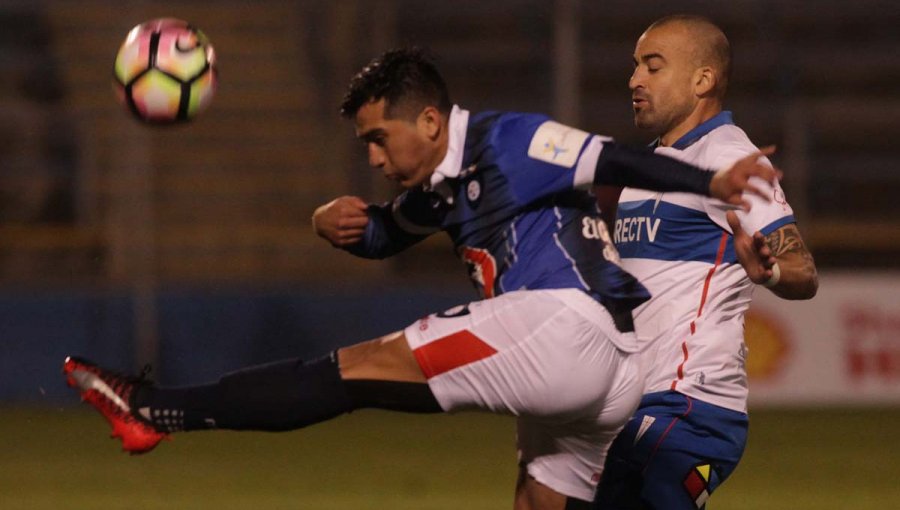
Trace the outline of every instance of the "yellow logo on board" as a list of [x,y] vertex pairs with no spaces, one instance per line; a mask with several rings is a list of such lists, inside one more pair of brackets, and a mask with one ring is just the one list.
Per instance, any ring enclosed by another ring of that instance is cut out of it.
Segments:
[[751,309],[745,316],[744,339],[750,353],[746,356],[746,369],[748,376],[751,380],[765,380],[776,376],[785,363],[790,351],[788,339],[784,329],[776,318],[758,310]]

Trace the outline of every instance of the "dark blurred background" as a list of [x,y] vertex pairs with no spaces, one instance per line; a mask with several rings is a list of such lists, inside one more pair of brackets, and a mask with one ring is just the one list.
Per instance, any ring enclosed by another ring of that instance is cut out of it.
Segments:
[[[446,239],[438,236],[389,261],[363,261],[333,249],[313,234],[309,220],[315,207],[345,193],[380,202],[396,193],[366,163],[351,126],[336,113],[350,75],[383,49],[410,43],[432,48],[458,103],[471,110],[504,109],[545,112],[566,123],[640,145],[651,141],[632,126],[628,80],[634,43],[651,21],[672,12],[704,13],[722,26],[732,41],[736,65],[727,106],[757,144],[777,144],[788,198],[820,269],[820,292],[811,302],[784,302],[759,288],[745,325],[753,426],[743,463],[711,503],[722,510],[880,510],[900,507],[900,448],[893,440],[900,417],[900,6],[895,0],[221,0],[0,0],[0,417],[0,505],[4,510],[81,509],[257,508],[443,510],[508,508],[515,476],[514,424],[507,418],[479,415],[423,417],[364,411],[291,434],[184,434],[146,458],[124,458],[98,415],[78,402],[59,374],[64,356],[77,353],[125,372],[153,363],[152,378],[164,384],[200,383],[243,365],[290,356],[311,356],[400,328],[422,315],[476,298]],[[127,32],[141,21],[164,16],[186,19],[206,32],[218,53],[220,87],[210,109],[189,125],[156,129],[136,122],[115,100],[111,84],[114,56]]]
[[[734,73],[727,106],[757,145],[776,144],[787,196],[822,273],[872,274],[896,283],[900,261],[900,6],[893,0],[836,1],[485,0],[131,1],[4,1],[0,1],[0,401],[51,401],[65,394],[57,373],[64,354],[79,353],[126,370],[152,361],[162,382],[195,382],[243,364],[292,355],[311,355],[400,328],[421,315],[475,297],[445,238],[434,238],[391,261],[357,261],[315,237],[309,221],[314,208],[342,194],[356,194],[377,202],[395,192],[366,166],[351,126],[336,113],[350,75],[382,50],[402,44],[423,44],[436,54],[456,102],[471,110],[502,109],[546,112],[564,122],[639,145],[651,141],[632,126],[628,86],[634,42],[651,21],[674,12],[703,13],[722,26],[734,45]],[[111,86],[113,58],[127,31],[143,20],[164,16],[187,19],[207,33],[217,52],[221,84],[209,110],[189,125],[155,129],[136,122],[116,103]],[[900,303],[900,289],[893,287],[893,304]]]

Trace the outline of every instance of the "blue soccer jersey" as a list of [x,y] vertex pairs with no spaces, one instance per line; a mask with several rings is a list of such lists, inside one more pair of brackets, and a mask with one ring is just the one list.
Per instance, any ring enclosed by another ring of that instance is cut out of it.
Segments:
[[390,204],[369,207],[370,220],[363,240],[349,250],[362,257],[379,258],[389,256],[440,230],[447,232],[481,295],[486,299],[512,290],[576,288],[587,293],[608,307],[627,312],[649,298],[647,290],[618,265],[618,257],[593,197],[586,191],[591,185],[605,138],[565,126],[539,114],[492,112],[472,114],[455,106],[450,116],[448,152],[425,186],[405,191]]

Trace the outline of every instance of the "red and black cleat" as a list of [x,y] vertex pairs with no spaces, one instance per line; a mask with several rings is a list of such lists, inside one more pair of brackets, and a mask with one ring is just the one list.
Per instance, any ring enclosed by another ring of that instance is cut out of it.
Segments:
[[111,437],[121,439],[124,450],[132,454],[146,453],[151,450],[163,439],[168,438],[168,434],[158,431],[147,421],[138,416],[131,408],[131,399],[136,386],[150,384],[141,378],[127,376],[103,369],[86,360],[75,357],[67,357],[64,363],[63,370],[68,385],[78,390],[83,401],[89,403],[103,415],[113,428]]

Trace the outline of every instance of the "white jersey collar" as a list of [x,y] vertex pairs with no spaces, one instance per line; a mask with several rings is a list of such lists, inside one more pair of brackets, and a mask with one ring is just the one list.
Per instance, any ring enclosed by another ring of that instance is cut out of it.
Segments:
[[447,202],[452,203],[452,192],[445,181],[447,179],[454,179],[458,177],[461,171],[469,114],[468,110],[461,109],[458,105],[454,105],[451,111],[448,126],[449,135],[447,152],[444,158],[438,165],[431,176],[429,183],[425,185],[425,190],[432,190],[442,195]]

